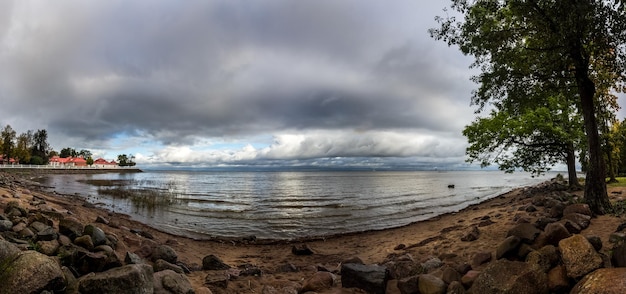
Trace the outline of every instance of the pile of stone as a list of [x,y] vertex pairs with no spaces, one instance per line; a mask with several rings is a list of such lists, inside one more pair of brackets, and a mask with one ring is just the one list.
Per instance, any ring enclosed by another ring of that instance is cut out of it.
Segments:
[[[128,252],[122,259],[115,251],[120,239],[113,233],[106,233],[102,228],[107,220],[99,217],[96,223],[84,225],[72,216],[65,216],[53,210],[37,210],[29,211],[22,207],[18,201],[10,201],[0,215],[0,286],[0,293],[195,293],[185,275],[186,267],[177,261],[177,254],[170,246],[158,244],[150,239],[145,239],[143,246],[136,253]],[[45,206],[45,201],[34,196],[31,205],[40,207]]]

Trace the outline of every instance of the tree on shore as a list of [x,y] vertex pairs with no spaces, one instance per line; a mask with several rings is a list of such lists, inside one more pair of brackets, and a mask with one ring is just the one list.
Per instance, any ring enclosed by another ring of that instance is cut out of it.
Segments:
[[33,142],[33,132],[29,130],[25,133],[20,134],[17,139],[17,144],[15,152],[15,157],[18,158],[21,164],[26,164],[30,163],[31,159],[31,150]]
[[14,155],[16,140],[16,132],[10,125],[6,125],[3,129],[0,135],[2,141],[1,148],[1,154],[3,159],[3,163],[9,163],[10,160]]
[[585,185],[585,200],[595,214],[606,214],[611,208],[605,184],[606,171],[596,110],[598,106],[598,87],[621,91],[625,77],[626,10],[622,1],[556,0],[543,1],[529,0],[495,1],[487,0],[452,0],[451,8],[465,16],[461,22],[453,16],[438,19],[440,27],[430,31],[433,37],[459,47],[463,53],[476,57],[473,66],[480,69],[481,73],[473,78],[480,86],[473,94],[472,101],[482,109],[487,103],[501,104],[510,102],[537,101],[533,95],[545,90],[563,89],[565,93],[574,92],[572,98],[582,115],[587,147],[588,163]]
[[47,164],[49,159],[50,146],[48,142],[48,135],[46,129],[42,129],[36,131],[33,136],[33,146],[31,154],[32,154],[32,159],[36,159],[31,164]]
[[580,116],[575,114],[575,109],[562,97],[546,97],[543,105],[534,108],[524,109],[514,111],[503,106],[492,111],[489,117],[479,118],[466,127],[463,132],[470,144],[466,151],[470,162],[478,161],[484,167],[494,163],[498,164],[499,168],[507,172],[512,172],[516,169],[520,168],[535,175],[539,175],[544,173],[557,163],[565,162],[568,169],[568,180],[570,188],[575,189],[580,188],[576,172],[576,160],[575,153],[584,137],[582,130],[582,122]]
[[121,154],[122,155],[118,155],[118,165],[121,166],[134,166],[137,164],[134,162],[134,158],[136,158],[131,154],[132,155]]

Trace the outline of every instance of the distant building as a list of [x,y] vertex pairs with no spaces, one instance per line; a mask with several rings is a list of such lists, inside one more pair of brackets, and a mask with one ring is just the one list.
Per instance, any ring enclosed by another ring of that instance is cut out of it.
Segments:
[[98,168],[117,168],[118,166],[118,165],[114,160],[110,161],[108,161],[102,158],[99,158],[95,160],[92,166]]
[[[53,156],[49,161],[49,165],[55,167],[87,167],[87,161],[82,157],[72,157],[62,158],[58,156]],[[91,167],[98,168],[118,168],[117,164],[114,160],[110,161],[106,161],[105,159],[99,158],[96,159]]]
[[8,164],[6,163],[13,165],[18,164],[18,160],[17,160],[14,158],[9,158],[8,162],[6,162],[3,156],[4,155],[0,155],[0,164]]

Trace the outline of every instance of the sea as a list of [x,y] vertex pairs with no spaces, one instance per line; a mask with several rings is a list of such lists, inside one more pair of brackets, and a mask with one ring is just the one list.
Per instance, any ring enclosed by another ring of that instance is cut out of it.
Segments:
[[250,238],[273,240],[293,240],[399,227],[447,213],[454,212],[521,187],[537,184],[554,177],[557,173],[536,177],[521,172],[510,174],[499,171],[289,171],[282,172],[274,171],[255,172],[245,171],[164,171],[154,170],[137,173],[67,174],[48,175],[38,180],[52,191],[62,195],[77,195],[102,208],[129,215],[134,219],[166,232],[196,239],[225,238]]

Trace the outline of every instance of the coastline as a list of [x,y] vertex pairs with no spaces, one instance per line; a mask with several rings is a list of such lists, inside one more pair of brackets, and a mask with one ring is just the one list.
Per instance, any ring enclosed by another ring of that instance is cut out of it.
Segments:
[[[522,220],[533,223],[544,214],[538,212],[525,211],[533,196],[551,192],[542,190],[542,184],[518,189],[467,207],[457,212],[444,214],[430,219],[395,228],[289,241],[279,240],[258,242],[252,239],[239,239],[217,238],[209,240],[195,240],[162,232],[122,214],[114,213],[90,205],[81,197],[56,195],[42,191],[25,174],[4,174],[4,184],[0,186],[0,208],[4,209],[9,201],[19,200],[25,208],[34,209],[32,198],[43,199],[48,207],[60,215],[71,215],[85,224],[94,223],[98,216],[110,220],[108,225],[99,224],[103,230],[116,235],[120,241],[116,253],[122,257],[128,252],[135,252],[150,243],[167,244],[177,251],[179,260],[189,266],[192,270],[187,277],[197,292],[207,286],[205,280],[208,272],[201,269],[203,257],[212,253],[234,268],[248,263],[259,267],[264,275],[251,277],[241,277],[231,280],[225,289],[211,288],[214,293],[261,293],[266,286],[280,289],[302,283],[314,274],[320,265],[334,271],[346,259],[357,257],[367,264],[383,264],[394,256],[408,255],[415,260],[421,261],[436,258],[449,265],[470,264],[477,253],[495,251],[500,242],[505,238],[508,230]],[[593,219],[592,225],[584,232],[598,236],[607,245],[609,236],[622,221],[619,217],[601,216]],[[302,256],[292,254],[292,247],[303,244],[312,249],[315,254]],[[480,236],[475,240],[468,242],[461,240],[473,226],[480,228]],[[318,291],[318,293],[362,293],[350,288],[333,287],[327,291]],[[388,293],[400,293],[393,280],[388,286]],[[148,232],[153,238],[149,240],[136,232]],[[487,265],[475,265],[473,269],[480,270]],[[616,194],[622,192],[621,188],[610,190]],[[285,266],[296,270],[285,271]],[[583,192],[574,192],[580,197]]]

